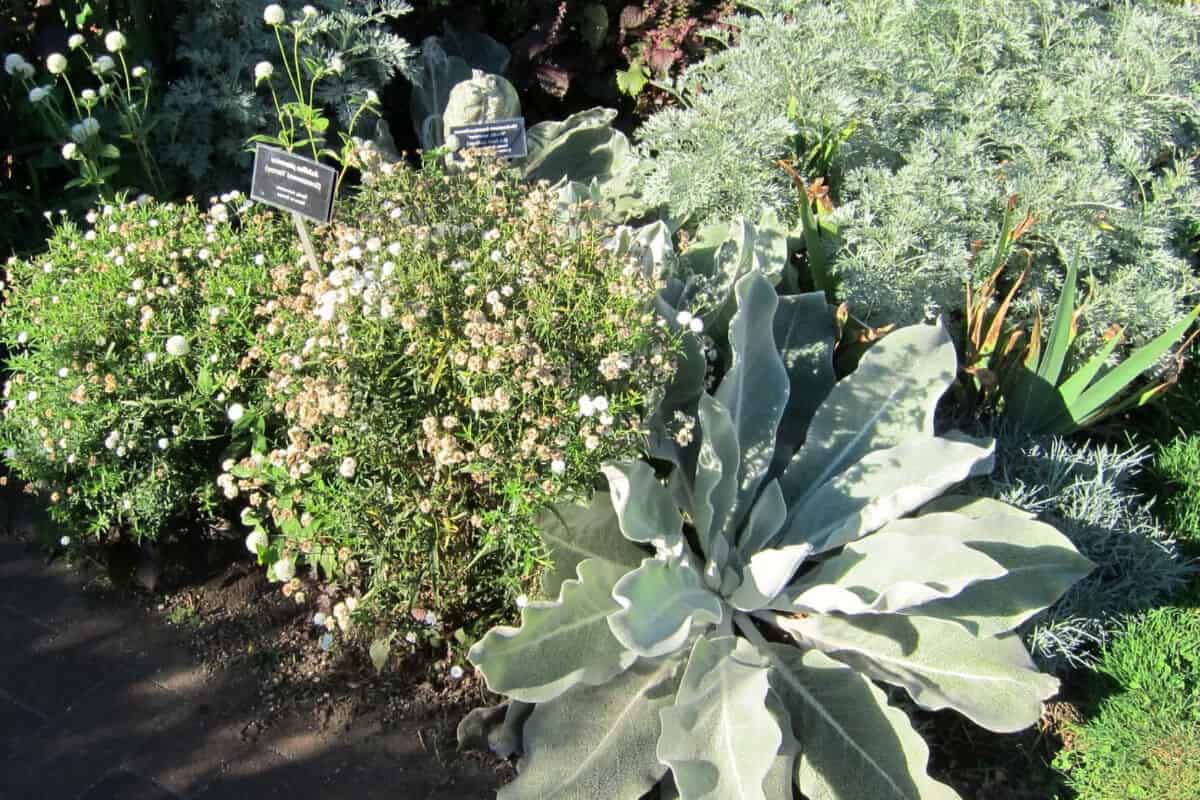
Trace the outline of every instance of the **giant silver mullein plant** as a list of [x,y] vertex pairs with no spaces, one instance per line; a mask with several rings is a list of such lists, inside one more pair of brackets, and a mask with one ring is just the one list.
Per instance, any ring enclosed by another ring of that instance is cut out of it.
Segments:
[[694,441],[676,447],[667,483],[645,462],[606,465],[607,488],[584,506],[566,507],[542,531],[556,558],[545,588],[558,598],[526,605],[520,628],[495,627],[468,654],[493,690],[514,700],[496,745],[523,753],[517,778],[501,790],[500,798],[638,798],[660,782],[681,798],[792,798],[795,785],[809,798],[955,798],[955,791],[926,775],[928,749],[903,712],[889,705],[876,680],[903,688],[924,709],[952,708],[994,731],[1016,731],[1032,724],[1059,683],[1036,670],[1014,629],[1050,603],[1092,567],[1057,531],[995,501],[951,498],[910,517],[960,480],[990,470],[993,443],[934,431],[934,407],[956,375],[955,349],[942,326],[913,326],[893,333],[869,350],[854,373],[835,383],[830,313],[821,294],[779,297],[763,274],[751,271],[736,282],[737,309],[730,326],[732,365],[714,393],[696,392]]

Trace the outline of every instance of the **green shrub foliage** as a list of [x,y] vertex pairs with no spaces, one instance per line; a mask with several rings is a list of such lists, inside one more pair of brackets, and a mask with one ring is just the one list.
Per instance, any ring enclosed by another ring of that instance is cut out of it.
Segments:
[[[263,22],[264,0],[184,0],[179,5],[177,58],[184,74],[170,84],[163,101],[165,119],[157,130],[162,161],[188,177],[191,185],[210,192],[245,186],[253,157],[246,147],[248,137],[271,130],[276,117],[270,93],[264,88],[256,88],[254,70],[259,61],[278,63],[279,52],[273,29]],[[404,39],[387,31],[388,23],[411,10],[404,0],[374,0],[364,3],[341,0],[314,0],[319,15],[303,23],[312,31],[301,57],[336,66],[341,71],[321,81],[315,100],[345,127],[369,91],[380,92],[397,73],[411,78],[415,73],[415,52]],[[298,3],[287,8],[289,25],[302,16]],[[290,99],[291,92],[283,89],[280,102]]]
[[323,576],[359,582],[376,609],[433,608],[447,624],[485,624],[511,605],[546,560],[533,522],[535,511],[564,492],[586,489],[603,460],[637,454],[644,438],[643,415],[650,389],[670,379],[672,335],[650,310],[655,287],[631,258],[618,256],[604,229],[576,210],[560,218],[554,191],[521,182],[519,174],[492,164],[470,164],[451,173],[372,162],[365,167],[362,192],[339,210],[339,222],[316,237],[322,269],[299,263],[275,275],[288,289],[263,309],[255,357],[270,373],[263,413],[278,419],[284,436],[241,460],[221,480],[248,503],[242,520],[259,531],[260,553],[278,579],[289,580],[294,563],[313,564]]
[[871,322],[904,324],[961,308],[963,280],[987,268],[970,260],[972,243],[994,237],[1011,193],[1037,221],[1024,240],[1038,260],[1017,310],[1024,317],[1034,303],[1052,304],[1062,277],[1062,253],[1080,253],[1081,273],[1094,281],[1086,322],[1092,334],[1116,323],[1138,344],[1176,320],[1195,282],[1187,260],[1187,231],[1200,206],[1196,153],[1200,108],[1194,90],[1200,78],[1200,8],[1128,2],[911,0],[882,4],[868,0],[775,3],[775,14],[737,18],[738,45],[715,54],[686,72],[678,83],[689,104],[651,116],[638,133],[641,149],[658,157],[646,169],[642,190],[676,217],[701,222],[715,215],[756,217],[763,205],[797,216],[797,192],[775,160],[795,156],[807,177],[825,176],[832,187],[841,241],[835,264],[845,297]]
[[7,465],[49,498],[49,514],[75,534],[119,533],[153,540],[174,515],[214,511],[221,500],[213,480],[243,408],[257,406],[265,382],[243,358],[255,342],[255,309],[269,290],[271,265],[293,258],[291,235],[270,215],[238,207],[241,197],[228,197],[204,214],[193,205],[127,204],[89,213],[86,229],[65,221],[57,226],[44,254],[27,261],[9,261],[9,288],[0,327],[12,374],[4,388],[5,405],[0,430]]

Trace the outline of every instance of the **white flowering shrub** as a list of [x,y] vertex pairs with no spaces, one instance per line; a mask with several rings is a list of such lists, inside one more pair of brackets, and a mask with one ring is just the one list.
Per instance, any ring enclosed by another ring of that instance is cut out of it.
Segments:
[[324,259],[318,270],[300,263],[288,278],[293,291],[266,305],[254,357],[270,370],[267,406],[255,411],[282,417],[281,437],[235,464],[225,479],[247,503],[242,522],[271,534],[266,560],[286,557],[317,568],[322,577],[357,583],[377,613],[418,603],[451,630],[460,625],[480,629],[530,587],[546,558],[534,521],[542,506],[569,493],[589,490],[595,470],[607,459],[639,453],[649,392],[673,374],[673,335],[650,309],[655,287],[634,261],[606,245],[607,232],[578,209],[560,219],[554,191],[522,183],[518,173],[469,161],[465,168],[448,174],[429,164],[422,170],[378,164],[364,166],[363,191],[339,210],[339,223],[317,232],[314,243]]
[[961,310],[964,278],[980,279],[989,271],[986,259],[971,260],[972,242],[994,240],[1011,194],[1019,197],[1019,220],[1028,212],[1037,222],[1022,240],[1037,259],[1013,312],[1026,321],[1038,300],[1045,312],[1057,299],[1066,257],[1079,253],[1082,272],[1096,281],[1081,331],[1086,345],[1111,324],[1122,324],[1133,345],[1142,343],[1174,322],[1196,283],[1189,259],[1188,226],[1195,224],[1200,206],[1200,168],[1196,160],[1200,114],[1195,87],[1200,79],[1200,6],[1129,2],[986,0],[968,3],[918,0],[880,4],[871,0],[779,0],[759,5],[772,13],[737,18],[738,45],[714,53],[684,73],[677,84],[688,104],[652,115],[636,134],[647,160],[641,192],[666,206],[674,217],[700,223],[722,215],[756,218],[765,205],[796,221],[799,194],[777,160],[787,158],[827,179],[841,241],[833,266],[857,315],[873,323],[910,323]]
[[48,498],[50,516],[74,535],[156,538],[167,520],[185,514],[214,512],[223,499],[214,481],[227,448],[236,440],[253,440],[260,426],[252,414],[233,422],[235,403],[258,408],[264,380],[253,375],[258,363],[242,360],[254,342],[254,311],[271,285],[271,267],[292,259],[294,234],[273,216],[240,208],[243,198],[227,196],[205,214],[193,205],[127,204],[89,213],[84,229],[65,221],[55,229],[44,253],[27,261],[9,260],[9,282],[0,323],[0,339],[8,349],[10,377],[4,385],[0,440],[7,466]]

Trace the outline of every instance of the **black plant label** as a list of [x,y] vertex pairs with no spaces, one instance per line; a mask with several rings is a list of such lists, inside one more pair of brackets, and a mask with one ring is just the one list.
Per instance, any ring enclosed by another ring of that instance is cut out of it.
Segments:
[[524,117],[518,117],[452,127],[450,133],[458,139],[458,149],[480,149],[499,157],[514,158],[525,157],[527,153],[526,131]]
[[331,220],[337,175],[337,171],[331,167],[275,147],[259,143],[256,149],[250,197],[254,200],[288,211],[297,213],[318,223],[327,223]]

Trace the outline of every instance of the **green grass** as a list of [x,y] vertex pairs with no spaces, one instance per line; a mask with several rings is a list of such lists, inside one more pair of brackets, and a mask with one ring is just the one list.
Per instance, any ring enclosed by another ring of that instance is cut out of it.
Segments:
[[1155,477],[1160,481],[1160,508],[1157,513],[1166,528],[1179,539],[1193,552],[1200,551],[1200,434],[1194,433],[1190,435],[1181,435],[1158,446],[1154,460]]
[[1065,772],[1079,800],[1195,800],[1200,797],[1200,607],[1175,607],[1158,608],[1134,620],[1104,653],[1092,683],[1098,697],[1091,718],[1075,727],[1054,764]]

